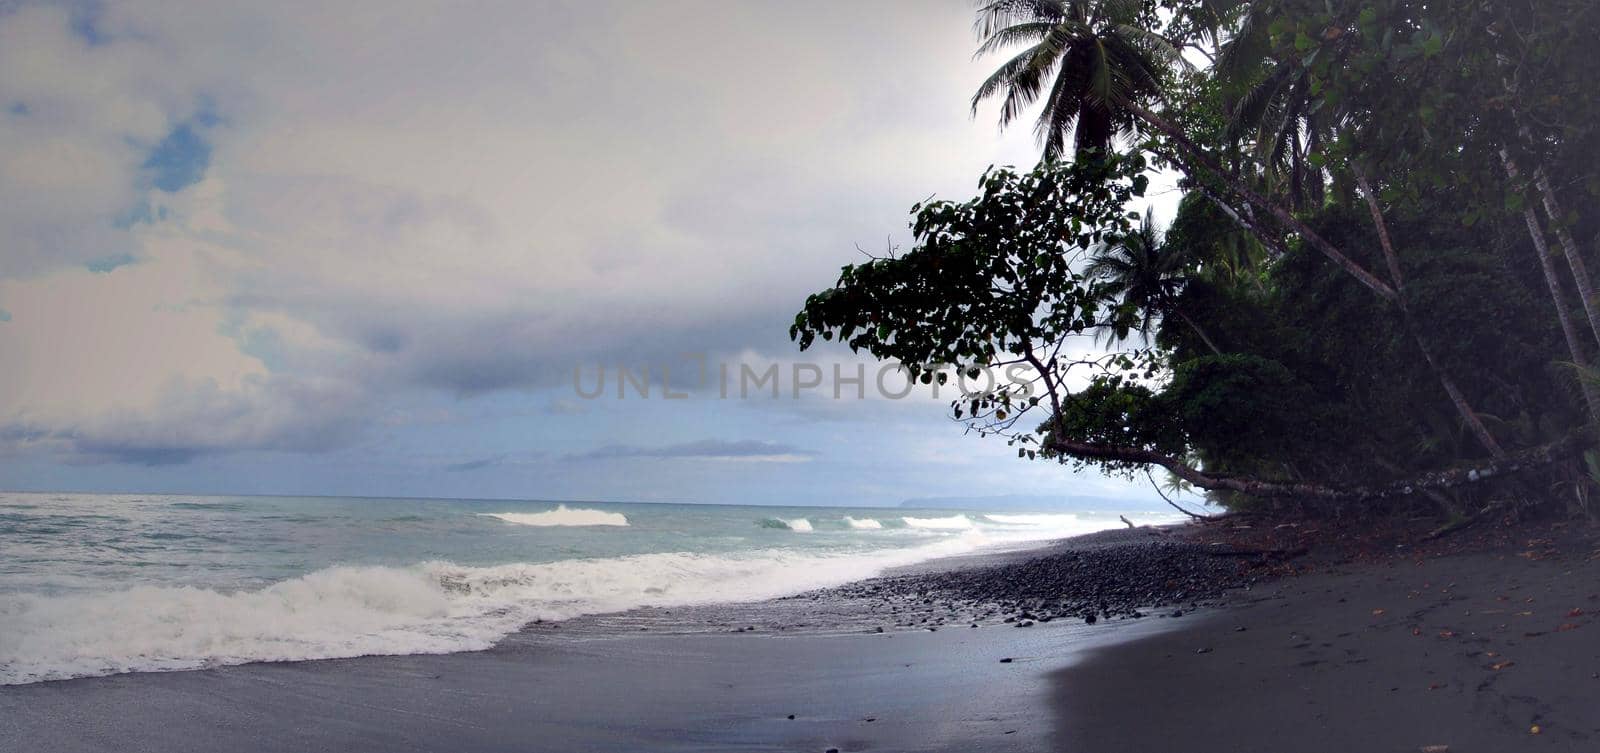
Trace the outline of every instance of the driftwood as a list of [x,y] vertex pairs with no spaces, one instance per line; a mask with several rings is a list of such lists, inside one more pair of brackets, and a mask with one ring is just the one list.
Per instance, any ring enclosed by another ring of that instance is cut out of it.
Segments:
[[1448,523],[1428,533],[1423,539],[1430,541],[1471,528],[1486,519],[1511,507],[1508,503],[1501,501],[1491,503],[1472,515],[1465,518]]

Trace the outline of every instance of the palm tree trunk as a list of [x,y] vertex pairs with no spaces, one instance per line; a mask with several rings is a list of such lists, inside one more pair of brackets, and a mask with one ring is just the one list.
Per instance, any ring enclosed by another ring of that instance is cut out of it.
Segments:
[[1395,301],[1400,311],[1403,327],[1412,337],[1427,363],[1441,383],[1453,405],[1481,444],[1496,458],[1503,458],[1506,454],[1477,416],[1454,381],[1437,362],[1429,346],[1419,334],[1404,294],[1404,279],[1388,227],[1375,192],[1360,167],[1352,163],[1352,173],[1370,213],[1393,285],[1399,295]]
[[1129,111],[1176,142],[1193,162],[1227,183],[1229,187],[1248,202],[1271,214],[1291,228],[1314,247],[1349,273],[1359,282],[1391,303],[1401,304],[1401,326],[1414,341],[1428,366],[1440,383],[1464,423],[1487,451],[1496,459],[1506,458],[1505,451],[1489,432],[1454,381],[1438,363],[1429,347],[1414,326],[1397,290],[1376,277],[1295,217],[1292,212],[1268,200],[1222,169],[1220,165],[1174,125],[1153,112],[1134,102],[1126,102]]
[[1403,298],[1404,286],[1402,274],[1390,234],[1375,192],[1361,169],[1352,162],[1352,172],[1371,214],[1393,285],[1402,295],[1401,305],[1404,305]]
[[1208,188],[1201,186],[1196,188],[1221,211],[1231,219],[1242,229],[1256,237],[1274,261],[1285,255],[1286,251],[1275,238],[1268,237],[1266,233],[1224,201]]
[[1227,183],[1229,188],[1251,204],[1269,213],[1299,234],[1318,251],[1352,275],[1359,282],[1387,300],[1394,301],[1398,298],[1397,292],[1299,220],[1288,210],[1262,196],[1226,171],[1178,128],[1153,112],[1135,103],[1127,102],[1129,111],[1175,141],[1188,156],[1188,160]]
[[[1542,165],[1535,164],[1533,178],[1541,196],[1547,216],[1566,257],[1575,281],[1576,287],[1593,335],[1600,343],[1600,313],[1597,309],[1594,286],[1576,244],[1563,226],[1564,216]],[[1531,151],[1534,144],[1531,133],[1517,103],[1518,90],[1510,60],[1504,53],[1495,57],[1505,74],[1501,83],[1507,95],[1510,112],[1523,146]],[[1519,182],[1517,166],[1507,150],[1502,146],[1501,157],[1505,168],[1513,183]],[[1501,33],[1492,25],[1488,30],[1492,37],[1499,38]],[[1535,222],[1530,229],[1537,235],[1541,236]]]
[[1191,329],[1215,355],[1220,356],[1225,355],[1200,327],[1186,314],[1180,310],[1174,309],[1174,313],[1188,325]]
[[[1570,317],[1558,275],[1535,211],[1531,206],[1524,206],[1523,215],[1556,310],[1558,320],[1573,362],[1585,366],[1588,362],[1584,356],[1580,337]],[[1580,384],[1592,422],[1600,423],[1600,396],[1595,385],[1586,380],[1579,379]],[[1508,150],[1502,149],[1500,155],[1508,175],[1515,181],[1517,172]]]
[[1580,300],[1596,340],[1600,343],[1600,305],[1597,305],[1595,288],[1578,247],[1564,224],[1564,217],[1548,178],[1542,167],[1536,165],[1534,171],[1534,182],[1542,196],[1542,202],[1554,233],[1559,243],[1573,275]]

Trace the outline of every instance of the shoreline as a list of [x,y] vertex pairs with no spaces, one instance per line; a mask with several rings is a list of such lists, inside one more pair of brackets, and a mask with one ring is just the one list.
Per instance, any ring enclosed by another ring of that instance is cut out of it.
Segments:
[[185,672],[128,674],[0,687],[0,750],[111,751],[241,751],[814,750],[952,751],[1117,750],[1260,751],[1391,750],[1588,750],[1600,739],[1600,650],[1587,623],[1600,604],[1600,556],[1591,537],[1517,539],[1434,551],[1377,546],[1375,556],[1344,545],[1283,564],[1268,557],[1234,557],[1232,525],[1109,530],[1026,549],[945,557],[844,586],[765,602],[640,610],[527,627],[487,651],[240,665]]
[[888,624],[882,600],[851,592],[864,584],[934,582],[956,573],[1008,567],[1130,534],[1104,533],[1019,548],[959,555],[892,570],[876,579],[765,602],[640,610],[528,626],[487,651],[249,664],[179,672],[133,673],[0,687],[0,750],[101,751],[276,750],[693,750],[722,749],[1035,750],[1052,746],[1056,733],[1047,704],[1051,674],[1101,646],[1169,629],[1164,619],[1090,625],[1068,620],[1018,631],[996,617],[982,629],[944,630]]
[[1058,732],[1047,704],[1053,674],[1098,646],[1155,632],[1166,625],[1149,620],[1139,625],[1098,628],[1050,625],[1031,630],[913,631],[883,635],[591,635],[561,642],[518,640],[484,652],[255,664],[189,672],[133,674],[17,686],[0,693],[0,749],[68,751],[450,751],[465,753],[512,751],[826,751],[1035,751],[1055,748]]

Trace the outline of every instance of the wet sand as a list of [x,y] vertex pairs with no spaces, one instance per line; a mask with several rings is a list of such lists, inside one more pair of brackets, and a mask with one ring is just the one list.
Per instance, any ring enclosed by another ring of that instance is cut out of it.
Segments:
[[1448,746],[1449,753],[1600,750],[1600,570],[1590,543],[1566,545],[1559,552],[1540,541],[1524,541],[1507,550],[1433,559],[1335,567],[1331,571],[1282,579],[1236,596],[1230,608],[1197,615],[1184,629],[1110,647],[1055,673],[1052,706],[1058,710],[1062,751],[1225,751],[1415,753],[1430,746]]
[[438,751],[442,752],[533,751],[1030,751],[1056,749],[1057,728],[1045,704],[1053,674],[1093,645],[1150,632],[1163,626],[1151,620],[1142,625],[1089,627],[1078,625],[826,635],[743,633],[556,637],[549,635],[517,636],[493,650],[476,653],[249,665],[191,672],[125,675],[0,688],[0,748],[9,751],[103,751],[169,753],[184,751]]

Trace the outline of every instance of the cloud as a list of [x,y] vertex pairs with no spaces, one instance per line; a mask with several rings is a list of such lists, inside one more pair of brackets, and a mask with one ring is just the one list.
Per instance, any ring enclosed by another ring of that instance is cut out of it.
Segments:
[[[758,4],[489,3],[469,14],[420,1],[226,4],[134,1],[60,8],[29,3],[0,13],[0,234],[0,384],[0,445],[80,462],[172,463],[250,450],[315,453],[372,439],[402,444],[438,427],[385,420],[421,403],[537,394],[539,421],[603,425],[608,405],[553,400],[538,391],[568,386],[574,368],[676,362],[685,351],[732,359],[745,352],[787,353],[786,326],[805,296],[904,223],[906,207],[933,192],[962,196],[987,162],[1032,157],[1026,133],[997,147],[992,127],[969,122],[964,99],[983,72],[968,65],[969,7],[920,3]],[[777,443],[709,441],[657,448],[611,448],[609,457],[804,460],[817,455]],[[656,418],[701,424],[690,436],[728,432],[725,412]],[[538,439],[566,451],[559,427]],[[823,407],[845,416],[860,408],[833,400]],[[454,470],[495,457],[489,446]]]
[[250,377],[239,389],[224,389],[212,381],[193,383],[178,381],[169,384],[147,410],[118,409],[80,419],[43,424],[20,419],[0,426],[0,443],[10,444],[12,452],[33,445],[52,445],[69,452],[79,462],[122,462],[143,465],[182,464],[204,455],[250,450],[321,452],[348,446],[359,437],[370,420],[368,403],[345,385],[274,377]]
[[7,146],[0,154],[0,227],[6,238],[5,252],[0,255],[0,276],[33,276],[53,269],[131,252],[133,241],[117,222],[141,202],[141,173],[153,147],[171,134],[175,125],[195,112],[196,77],[166,57],[156,43],[132,37],[91,41],[68,9],[30,3],[17,7],[0,7],[0,140]]
[[456,473],[475,471],[500,465],[506,461],[507,456],[503,455],[494,456],[461,462],[447,464],[441,467],[447,472]]
[[613,460],[638,458],[659,459],[687,459],[753,462],[806,462],[815,457],[818,453],[771,441],[705,439],[697,441],[664,446],[650,447],[627,445],[609,445],[568,457],[580,460]]

